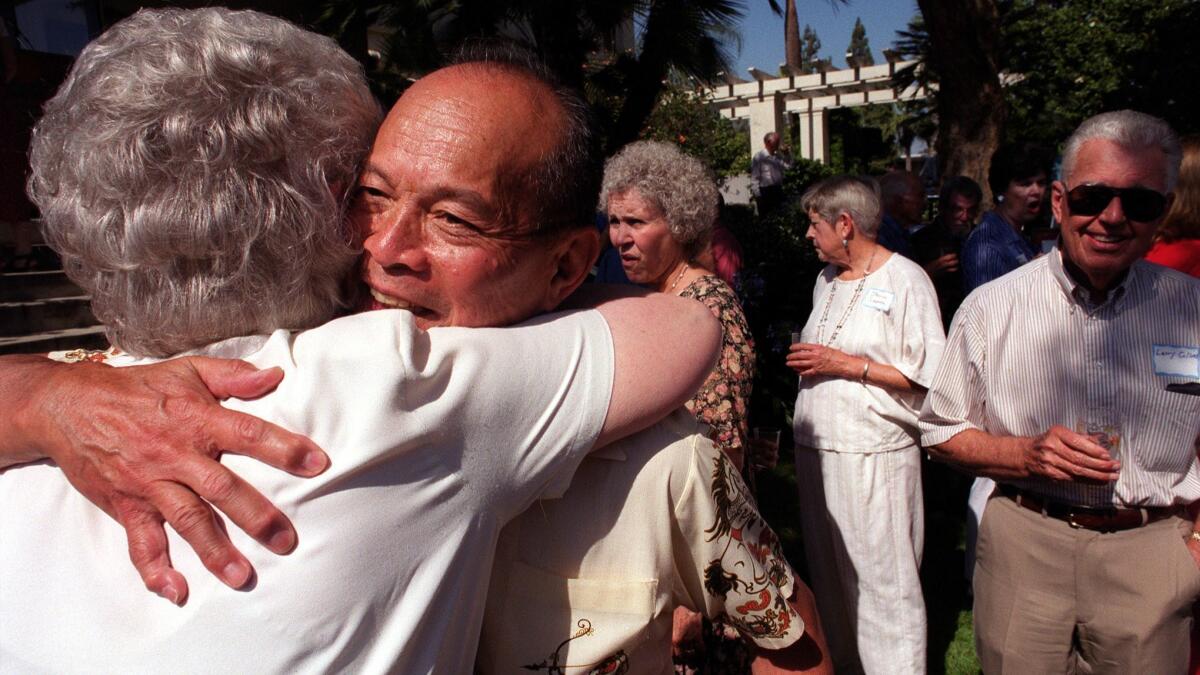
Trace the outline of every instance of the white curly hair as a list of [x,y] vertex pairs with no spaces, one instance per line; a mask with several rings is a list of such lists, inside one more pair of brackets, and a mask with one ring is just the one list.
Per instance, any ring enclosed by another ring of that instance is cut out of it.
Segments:
[[46,240],[62,257],[67,274],[91,295],[93,308],[113,344],[136,355],[165,356],[232,336],[317,325],[331,318],[346,303],[345,280],[359,252],[344,224],[344,201],[381,119],[381,111],[369,91],[361,67],[331,40],[259,12],[208,8],[143,10],[115,25],[84,49],[58,93],[48,102],[34,131],[28,192],[41,211]]

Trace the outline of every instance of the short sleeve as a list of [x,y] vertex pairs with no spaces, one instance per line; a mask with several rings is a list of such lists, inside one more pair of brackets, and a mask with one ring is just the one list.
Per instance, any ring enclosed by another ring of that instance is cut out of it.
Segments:
[[905,301],[900,319],[901,345],[899,359],[892,365],[911,381],[923,387],[929,387],[941,359],[945,341],[936,293],[928,277],[914,263],[904,291]]
[[779,540],[760,515],[747,487],[734,467],[711,443],[696,438],[688,479],[676,501],[675,512],[677,523],[674,546],[675,563],[683,585],[681,603],[734,627],[746,638],[767,650],[788,647],[804,634],[803,621],[787,602],[793,590],[795,574],[783,556]]
[[438,425],[443,445],[463,447],[462,463],[465,479],[488,487],[481,494],[516,514],[537,499],[561,496],[581,459],[591,450],[606,418],[613,382],[613,344],[607,324],[598,311],[586,311],[549,315],[509,328],[435,328],[428,331],[426,343],[414,349],[415,384],[406,393],[410,406]]
[[938,368],[924,400],[919,420],[922,446],[928,447],[946,442],[954,436],[969,429],[982,429],[984,425],[986,350],[979,322],[981,318],[975,295],[969,297],[952,321],[950,333]]

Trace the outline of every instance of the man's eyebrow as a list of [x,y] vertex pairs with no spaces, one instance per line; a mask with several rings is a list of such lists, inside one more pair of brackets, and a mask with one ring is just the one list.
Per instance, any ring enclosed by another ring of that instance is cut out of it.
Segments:
[[490,217],[497,211],[497,207],[486,199],[479,193],[473,190],[446,185],[438,185],[428,197],[429,202],[433,203],[444,200],[451,200],[462,204],[483,216]]
[[379,169],[377,165],[368,160],[360,172],[359,177],[360,180],[369,175],[374,177],[391,186],[391,182],[383,171]]
[[[497,211],[497,207],[492,204],[477,191],[448,185],[437,185],[432,192],[422,197],[431,204],[443,200],[451,200],[461,203],[484,216],[490,217]],[[395,187],[385,171],[381,170],[377,164],[368,161],[360,173],[360,179],[367,176],[374,177],[385,183],[390,189]]]

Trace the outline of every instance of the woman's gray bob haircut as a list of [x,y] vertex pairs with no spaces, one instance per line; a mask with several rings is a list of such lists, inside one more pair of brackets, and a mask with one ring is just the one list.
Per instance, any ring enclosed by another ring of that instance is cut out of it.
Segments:
[[880,194],[873,179],[869,185],[863,178],[843,175],[826,179],[810,187],[801,198],[801,205],[805,212],[814,211],[832,225],[843,212],[850,216],[857,231],[870,239],[875,239],[881,222]]
[[68,275],[91,295],[93,308],[113,344],[135,355],[166,356],[232,336],[314,326],[330,319],[346,302],[346,279],[358,252],[344,224],[344,201],[382,117],[358,63],[328,39],[262,13],[211,8],[143,10],[115,25],[84,49],[55,97],[48,102],[34,132],[28,193],[41,210],[46,241],[61,255]]
[[661,210],[675,241],[681,245],[689,258],[696,256],[710,241],[718,210],[718,191],[712,173],[701,160],[686,154],[673,144],[659,141],[637,141],[627,145],[606,162],[599,204],[606,210],[610,197],[635,189],[641,197]]
[[1080,148],[1088,141],[1099,139],[1108,140],[1128,149],[1158,148],[1166,155],[1166,187],[1168,191],[1172,190],[1177,182],[1182,152],[1180,139],[1165,121],[1145,113],[1131,110],[1121,110],[1098,114],[1084,121],[1068,139],[1063,152],[1062,175],[1065,182],[1070,180]]

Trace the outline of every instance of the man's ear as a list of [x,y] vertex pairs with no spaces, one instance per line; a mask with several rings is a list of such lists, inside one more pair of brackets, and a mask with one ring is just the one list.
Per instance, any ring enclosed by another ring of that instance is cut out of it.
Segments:
[[553,246],[555,251],[553,275],[550,282],[543,307],[545,311],[551,311],[576,290],[586,279],[597,259],[601,249],[599,235],[595,227],[589,226],[575,228],[562,234]]
[[1052,182],[1050,202],[1052,213],[1056,221],[1062,226],[1064,225],[1064,219],[1067,215],[1064,211],[1066,191],[1064,183],[1056,180]]

